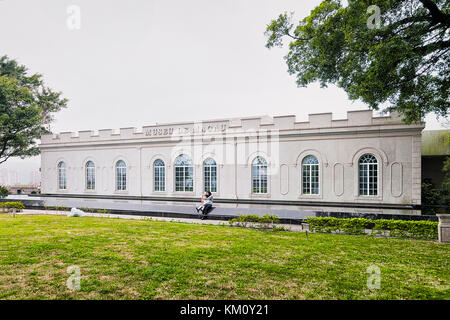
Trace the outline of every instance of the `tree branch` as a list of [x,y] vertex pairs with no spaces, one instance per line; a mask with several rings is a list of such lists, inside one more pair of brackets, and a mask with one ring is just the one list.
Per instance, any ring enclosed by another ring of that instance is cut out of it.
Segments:
[[5,138],[2,149],[0,152],[0,158],[2,157],[7,147],[7,144],[9,140]]
[[289,37],[296,40],[307,41],[311,40],[312,38],[313,37],[305,38],[301,38],[294,36],[287,32],[285,34]]
[[413,48],[414,51],[425,55],[430,53],[436,50],[441,50],[446,49],[450,47],[450,40],[445,40],[447,41],[441,41],[433,42],[423,46]]
[[441,11],[437,5],[431,0],[419,0],[423,5],[430,13],[432,17],[432,21],[435,23],[441,23],[449,28],[450,24],[450,15],[445,13]]

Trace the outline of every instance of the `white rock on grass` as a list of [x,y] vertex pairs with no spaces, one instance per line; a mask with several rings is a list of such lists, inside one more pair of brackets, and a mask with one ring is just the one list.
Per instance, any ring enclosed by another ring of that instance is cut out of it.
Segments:
[[72,208],[70,212],[68,213],[67,214],[68,217],[81,217],[85,215],[85,214],[86,213],[81,210],[76,208]]

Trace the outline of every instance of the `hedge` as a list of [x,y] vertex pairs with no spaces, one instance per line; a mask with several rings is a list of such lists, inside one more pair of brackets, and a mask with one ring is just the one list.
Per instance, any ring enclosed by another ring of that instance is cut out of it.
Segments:
[[245,227],[249,224],[256,227],[263,228],[272,228],[274,223],[279,223],[279,219],[277,215],[274,215],[266,214],[262,216],[254,215],[241,215],[237,218],[232,219],[228,221],[230,225],[234,226]]
[[370,223],[373,223],[373,221],[368,219],[360,218],[345,218],[345,219],[330,217],[308,217],[307,222],[311,231],[318,232],[342,232],[348,234],[364,234],[366,228],[368,228]]
[[1,202],[0,204],[0,208],[5,212],[10,212],[14,208],[18,211],[16,212],[20,212],[25,208],[23,204],[24,203],[19,202]]
[[71,208],[64,206],[48,206],[46,205],[44,206],[45,210],[49,210],[64,211],[70,211],[71,209]]
[[377,235],[381,234],[395,237],[421,239],[428,239],[432,240],[438,238],[438,222],[426,221],[413,221],[397,220],[383,219],[373,220],[362,218],[345,218],[323,217],[308,217],[307,222],[311,231],[318,232],[335,232],[349,234],[366,234],[365,229],[371,229],[371,235]]
[[388,230],[390,236],[395,237],[423,239],[438,239],[438,222],[428,221],[410,221],[400,220],[378,219],[380,220],[375,220],[375,224],[373,230],[379,234],[384,232],[384,230]]

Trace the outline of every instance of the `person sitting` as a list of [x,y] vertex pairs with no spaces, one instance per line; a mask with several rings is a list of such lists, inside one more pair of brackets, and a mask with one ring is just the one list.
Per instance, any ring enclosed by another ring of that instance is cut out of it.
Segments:
[[201,200],[202,202],[202,204],[196,208],[197,212],[201,211],[202,215],[201,219],[203,220],[206,216],[212,207],[213,203],[213,197],[211,192],[210,191],[206,191]]

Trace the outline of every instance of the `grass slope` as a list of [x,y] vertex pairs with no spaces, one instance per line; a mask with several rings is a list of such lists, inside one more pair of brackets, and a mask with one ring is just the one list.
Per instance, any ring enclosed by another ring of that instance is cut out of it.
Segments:
[[[219,226],[102,218],[72,218],[56,216],[19,216],[15,218],[0,214],[0,299],[291,299],[448,299],[450,295],[450,246],[427,241],[392,239],[342,235],[263,231]],[[67,268],[72,265],[80,266],[82,278],[80,291],[71,291],[65,286],[68,278]],[[381,289],[370,291],[366,284],[368,277],[366,268],[376,264],[381,270]]]

